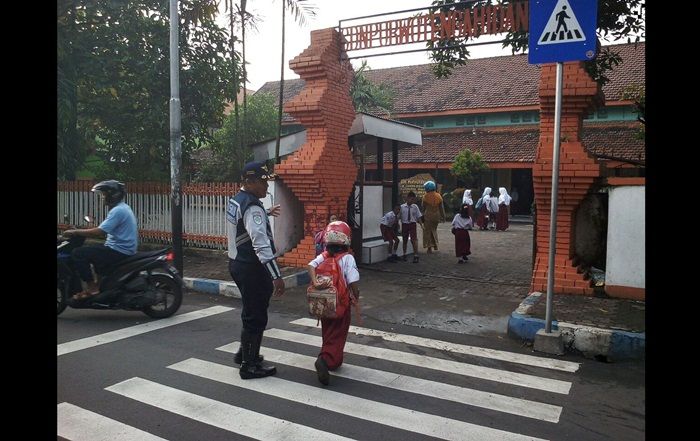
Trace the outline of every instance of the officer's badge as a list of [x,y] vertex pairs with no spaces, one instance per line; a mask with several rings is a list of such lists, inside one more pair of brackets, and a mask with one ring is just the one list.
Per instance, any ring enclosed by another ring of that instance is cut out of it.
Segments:
[[254,223],[258,225],[262,225],[263,222],[262,215],[258,214],[254,214],[256,215],[253,215],[253,219]]

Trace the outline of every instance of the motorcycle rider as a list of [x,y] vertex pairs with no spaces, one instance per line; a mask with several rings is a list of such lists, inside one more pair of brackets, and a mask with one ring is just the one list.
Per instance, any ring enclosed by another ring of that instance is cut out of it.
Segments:
[[136,253],[138,244],[138,233],[136,219],[130,206],[123,202],[126,193],[124,184],[115,180],[107,180],[95,184],[91,191],[97,194],[109,209],[108,215],[97,228],[68,230],[63,233],[64,237],[79,236],[98,238],[107,238],[103,245],[84,246],[74,249],[71,254],[77,271],[84,283],[86,289],[72,297],[76,300],[82,300],[99,293],[99,285],[95,280],[90,265],[94,265],[96,273],[101,274],[107,268]]

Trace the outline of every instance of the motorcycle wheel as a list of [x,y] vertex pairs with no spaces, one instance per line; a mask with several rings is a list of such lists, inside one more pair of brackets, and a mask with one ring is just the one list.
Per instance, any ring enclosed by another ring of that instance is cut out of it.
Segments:
[[182,287],[174,280],[169,276],[158,274],[152,274],[149,278],[149,283],[155,287],[159,295],[163,295],[164,301],[147,307],[142,310],[147,316],[154,318],[164,318],[169,317],[175,313],[180,307],[182,300]]
[[65,282],[58,278],[57,281],[57,315],[59,315],[67,308],[66,286]]

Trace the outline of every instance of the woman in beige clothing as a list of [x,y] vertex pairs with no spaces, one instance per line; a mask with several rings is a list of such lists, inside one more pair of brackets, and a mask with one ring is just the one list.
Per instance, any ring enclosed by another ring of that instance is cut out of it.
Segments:
[[442,197],[436,191],[436,184],[432,181],[428,181],[423,185],[426,192],[422,200],[423,204],[424,214],[423,248],[427,248],[427,253],[432,253],[432,249],[438,250],[438,242],[437,227],[439,222],[445,222],[445,214]]

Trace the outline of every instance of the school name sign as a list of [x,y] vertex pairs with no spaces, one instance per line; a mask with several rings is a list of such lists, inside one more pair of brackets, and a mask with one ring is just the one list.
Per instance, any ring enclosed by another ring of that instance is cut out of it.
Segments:
[[529,1],[520,1],[510,3],[506,5],[493,5],[475,6],[461,10],[439,11],[433,11],[404,18],[393,19],[385,21],[340,28],[345,40],[345,51],[385,47],[430,41],[449,40],[455,38],[474,38],[484,35],[489,35],[507,32],[529,32]]

